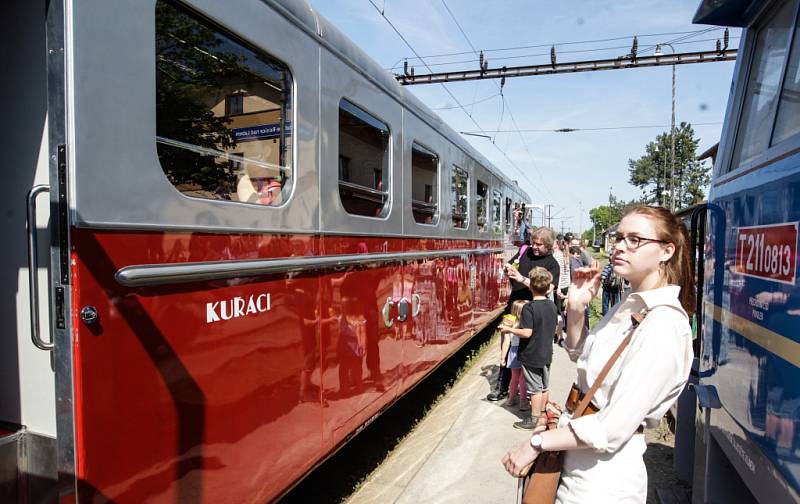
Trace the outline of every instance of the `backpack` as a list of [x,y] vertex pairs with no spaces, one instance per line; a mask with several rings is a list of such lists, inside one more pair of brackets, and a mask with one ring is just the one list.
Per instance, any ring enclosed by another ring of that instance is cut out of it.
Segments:
[[603,287],[607,290],[621,290],[623,282],[623,278],[613,272],[613,267],[605,278],[603,282]]
[[614,290],[620,291],[622,289],[623,285],[623,278],[616,274],[612,271],[611,275],[612,279],[611,287],[613,291]]

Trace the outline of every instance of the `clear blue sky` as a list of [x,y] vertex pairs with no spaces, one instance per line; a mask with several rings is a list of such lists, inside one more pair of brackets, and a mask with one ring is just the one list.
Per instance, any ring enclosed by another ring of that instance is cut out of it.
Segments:
[[[562,225],[575,231],[590,227],[588,210],[607,201],[611,186],[614,195],[627,200],[641,196],[641,191],[628,183],[628,159],[642,157],[646,144],[669,127],[671,112],[671,67],[662,67],[508,79],[503,90],[507,106],[500,126],[502,103],[499,96],[471,105],[499,93],[495,81],[451,83],[446,86],[465,107],[484,131],[515,129],[509,109],[520,129],[591,128],[648,125],[666,125],[662,128],[551,133],[497,133],[495,143],[509,155],[513,165],[486,138],[465,137],[509,177],[518,181],[536,203],[554,204],[553,215],[567,218]],[[372,0],[421,56],[472,51],[447,9],[451,12],[477,50],[548,44],[544,47],[487,53],[490,66],[549,63],[549,44],[556,44],[559,62],[614,57],[627,54],[634,34],[639,35],[640,54],[653,54],[652,44],[672,41],[684,35],[646,35],[700,30],[710,27],[690,24],[700,0],[630,0],[547,2],[537,1],[419,0]],[[698,154],[719,140],[734,62],[677,66],[676,122],[720,123],[694,127],[700,142]],[[333,23],[382,66],[387,69],[414,55],[368,0],[311,0],[312,7]],[[440,85],[411,86],[412,91],[457,131],[478,131],[476,126]],[[722,37],[722,30],[694,35],[687,42],[673,45],[677,52],[715,48],[714,39]],[[477,59],[473,53],[443,58],[425,58],[428,63]],[[478,63],[462,63],[449,66],[433,66],[434,71],[475,67]],[[618,38],[626,39],[563,46],[557,43]],[[738,47],[740,30],[731,30],[731,47]],[[417,73],[427,72],[422,63],[411,61]],[[554,218],[553,227],[560,229],[563,222]],[[531,56],[501,60],[505,56]],[[592,52],[568,53],[591,48]]]

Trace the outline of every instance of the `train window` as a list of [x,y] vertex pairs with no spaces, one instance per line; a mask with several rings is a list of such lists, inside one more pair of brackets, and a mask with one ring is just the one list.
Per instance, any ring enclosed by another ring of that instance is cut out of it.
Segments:
[[800,34],[797,26],[793,38],[793,45],[790,51],[782,89],[779,101],[777,116],[773,138],[773,145],[781,142],[800,132],[800,86]]
[[461,229],[467,229],[469,220],[468,207],[468,185],[469,177],[467,171],[454,165],[452,175],[451,198],[453,227]]
[[509,198],[505,198],[505,232],[510,234],[512,223],[512,200]]
[[390,130],[386,124],[350,102],[342,98],[339,108],[339,193],[343,207],[350,214],[372,217],[384,217],[388,211],[389,179],[388,175]]
[[492,209],[492,215],[493,233],[500,233],[502,230],[502,223],[501,219],[502,215],[502,195],[500,191],[496,189],[493,190]]
[[412,170],[411,178],[412,188],[412,211],[415,221],[422,224],[436,224],[438,220],[438,194],[439,160],[438,155],[426,148],[414,142],[412,146],[411,164]]
[[285,64],[228,34],[170,2],[160,0],[156,5],[156,94],[156,143],[159,160],[166,177],[178,191],[190,197],[276,206],[287,200],[293,186],[291,121],[293,105],[292,76]]
[[788,41],[793,23],[793,3],[787,1],[761,28],[758,32],[748,80],[730,169],[732,170],[762,154],[768,145],[771,131],[771,123],[777,102],[776,98],[780,85],[780,79],[783,66],[786,60]]
[[488,228],[488,185],[480,180],[477,181],[476,206],[476,216],[477,228],[479,232],[485,232]]

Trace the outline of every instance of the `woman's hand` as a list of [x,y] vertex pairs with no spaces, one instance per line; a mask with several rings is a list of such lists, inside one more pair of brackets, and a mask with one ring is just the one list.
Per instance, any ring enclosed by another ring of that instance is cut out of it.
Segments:
[[510,264],[506,264],[506,272],[509,278],[509,279],[513,280],[517,282],[522,282],[524,279],[523,275],[514,267]]
[[568,307],[573,310],[583,310],[599,292],[601,284],[601,269],[598,262],[595,259],[590,267],[581,267],[572,272],[572,278],[567,298]]
[[[524,470],[533,464],[533,463],[541,452],[532,447],[528,438],[523,443],[509,450],[501,461],[507,472],[514,477],[521,477]],[[546,427],[541,426],[534,429],[533,434],[544,432]]]

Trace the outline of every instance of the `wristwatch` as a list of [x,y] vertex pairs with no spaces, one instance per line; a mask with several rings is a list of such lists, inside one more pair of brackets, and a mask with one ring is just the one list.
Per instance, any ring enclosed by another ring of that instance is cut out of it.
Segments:
[[542,451],[543,436],[541,434],[537,433],[530,438],[530,445],[535,449],[539,451]]

